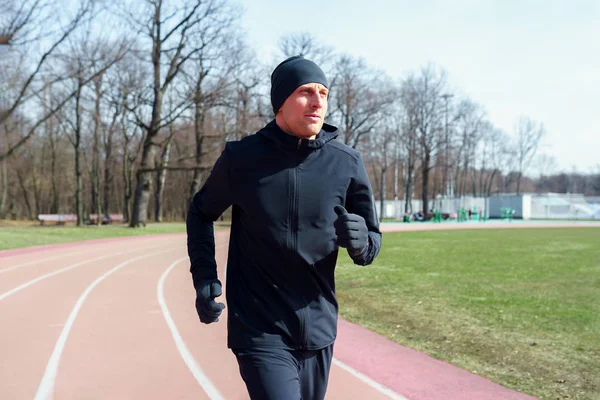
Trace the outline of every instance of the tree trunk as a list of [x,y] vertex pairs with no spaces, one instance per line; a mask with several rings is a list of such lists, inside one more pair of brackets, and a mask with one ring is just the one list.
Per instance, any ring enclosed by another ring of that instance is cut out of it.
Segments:
[[59,193],[57,181],[56,165],[57,161],[57,154],[56,147],[53,136],[53,133],[51,133],[51,186],[51,198],[52,196],[50,211],[51,214],[57,214],[59,211]]
[[[146,227],[146,223],[150,193],[152,189],[152,179],[151,172],[142,172],[138,171],[137,176],[137,183],[135,192],[134,203],[132,214],[131,227],[138,227],[142,226]],[[147,154],[150,152],[154,153],[154,150],[146,150],[143,152]],[[142,166],[148,164],[142,162]]]
[[429,204],[428,200],[429,194],[428,190],[429,180],[430,167],[431,155],[427,152],[424,158],[422,168],[422,199],[423,213],[426,214],[429,210]]
[[35,164],[35,160],[32,163],[32,185],[34,200],[35,207],[34,214],[36,215],[41,212],[40,211],[41,207],[40,200],[40,191],[38,179],[37,168]]
[[374,179],[373,184],[373,192],[376,193],[380,193],[381,184],[379,178],[379,176],[377,172],[377,168],[374,160],[370,163],[371,165],[372,171]]
[[486,191],[488,198],[491,194],[491,191],[493,183],[494,178],[497,173],[497,169],[494,169],[491,174],[489,178],[488,182],[486,186]]
[[[56,131],[54,125],[54,118],[50,118],[47,122],[46,127],[48,134],[50,146],[51,167],[50,171],[51,177],[51,195],[50,214],[56,214],[59,212],[59,193],[57,181],[57,175],[56,171],[57,165],[57,154]],[[54,98],[52,88],[52,84],[48,88],[49,100],[48,98],[50,110],[54,107]],[[44,104],[44,113],[47,113],[47,106]]]
[[520,187],[522,175],[522,173],[520,170],[517,175],[517,181],[516,194],[519,195],[520,193]]
[[82,178],[81,155],[81,151],[80,147],[81,143],[81,111],[80,106],[81,88],[81,79],[79,77],[77,93],[75,97],[76,101],[76,114],[75,137],[74,149],[75,151],[75,205],[77,217],[77,226],[82,226],[84,220],[83,215],[82,192]]
[[96,221],[96,225],[101,225],[103,212],[102,205],[102,198],[100,194],[101,190],[100,186],[101,178],[100,153],[100,102],[102,95],[101,91],[102,75],[100,75],[94,80],[95,98],[94,127],[93,160],[93,165],[92,169],[93,173],[93,190],[94,196],[92,208],[96,211],[98,217]]
[[485,174],[486,176],[485,168],[485,164],[484,164],[481,169],[479,177],[479,193],[483,196],[485,196],[486,191],[485,190]]
[[105,149],[104,179],[103,192],[103,201],[102,208],[104,212],[108,214],[110,210],[110,202],[111,186],[113,178],[112,173],[112,136],[109,136],[108,142]]
[[396,219],[398,218],[397,205],[399,194],[399,161],[398,148],[398,144],[396,143],[395,153],[394,170],[394,186],[393,191],[394,191],[393,195],[394,199],[394,218]]
[[[81,151],[78,143],[75,149],[75,205],[77,217],[77,226],[83,225],[83,216],[82,191],[82,183],[81,160]],[[79,138],[78,137],[76,141],[79,142]]]
[[4,210],[6,203],[8,191],[8,176],[7,172],[6,159],[1,161],[0,166],[1,170],[0,171],[1,174],[0,179],[2,183],[0,195],[0,219],[4,219]]
[[[148,207],[152,185],[152,173],[155,169],[155,156],[158,145],[154,143],[154,139],[158,134],[158,129],[160,118],[161,105],[155,105],[153,113],[153,122],[150,130],[148,130],[146,138],[144,142],[140,167],[136,175],[137,179],[133,209],[131,218],[130,227],[146,226],[146,221],[148,213]],[[162,102],[162,94],[159,96]]]
[[386,178],[387,166],[383,165],[381,169],[381,178],[380,199],[380,218],[383,218],[385,215],[385,210],[386,188],[386,183],[387,179]]
[[152,185],[152,172],[155,168],[155,156],[157,144],[154,142],[156,137],[159,133],[159,129],[162,115],[163,96],[166,85],[163,87],[161,81],[161,66],[162,43],[161,30],[162,26],[160,2],[155,7],[152,29],[157,31],[153,41],[152,46],[153,82],[153,99],[151,119],[146,131],[146,136],[144,142],[140,169],[137,173],[137,181],[133,209],[129,226],[132,227],[146,226],[146,221],[148,213],[148,207]]
[[404,212],[407,213],[412,213],[412,191],[413,185],[412,178],[409,174],[409,178],[407,181],[405,189],[405,207]]
[[123,167],[124,195],[124,200],[123,213],[124,221],[130,222],[131,212],[131,207],[132,185],[133,178],[132,167],[129,162],[129,153],[128,144],[126,141],[124,148],[123,163]]
[[405,193],[405,202],[404,213],[412,213],[412,198],[414,179],[414,164],[412,158],[414,157],[409,154],[408,162],[406,168]]
[[156,202],[155,213],[155,222],[162,222],[163,212],[163,197],[168,165],[170,156],[171,144],[171,136],[168,140],[161,156],[161,168],[157,172],[157,185],[155,201]]
[[[440,183],[441,179],[439,179],[438,167],[432,169],[433,180],[432,185],[432,191],[431,196],[434,200],[439,192],[438,191],[438,186]],[[434,208],[435,206],[435,204],[434,203]],[[437,162],[436,165],[438,164]]]
[[[197,166],[200,166],[203,158],[204,136],[204,128],[206,113],[206,111],[203,107],[201,102],[202,96],[202,82],[206,75],[205,73],[200,73],[199,78],[196,84],[194,95],[194,126],[196,150],[195,153],[195,162]],[[188,202],[191,202],[195,194],[200,190],[201,184],[201,168],[195,168],[193,174],[193,178],[191,183]],[[245,128],[245,121],[241,121],[242,128]]]
[[[105,213],[109,213],[111,209],[111,192],[113,180],[113,170],[114,165],[113,154],[113,137],[117,128],[118,119],[121,113],[120,109],[118,107],[113,116],[112,121],[106,132],[106,136],[104,142],[104,172],[103,195],[103,202],[102,207]],[[125,146],[129,143],[126,141]]]
[[33,214],[31,206],[29,199],[27,188],[25,184],[23,176],[20,170],[21,169],[17,169],[17,175],[19,183],[19,185],[21,189],[29,220],[33,220]]

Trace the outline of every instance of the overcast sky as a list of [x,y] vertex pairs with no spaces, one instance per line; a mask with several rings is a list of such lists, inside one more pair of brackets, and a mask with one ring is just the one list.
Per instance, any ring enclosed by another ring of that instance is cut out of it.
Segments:
[[237,0],[244,6],[243,24],[249,43],[260,56],[270,59],[276,51],[279,38],[285,34],[305,31],[313,34],[319,41],[340,51],[364,58],[369,65],[383,70],[392,77],[400,77],[431,62],[445,68],[451,85],[484,107],[492,124],[512,134],[517,116],[524,115],[544,123],[548,132],[542,151],[556,157],[558,169],[588,172],[600,164],[600,0],[552,0],[548,1],[436,0],[426,1],[384,0],[304,0],[300,1],[270,0]]

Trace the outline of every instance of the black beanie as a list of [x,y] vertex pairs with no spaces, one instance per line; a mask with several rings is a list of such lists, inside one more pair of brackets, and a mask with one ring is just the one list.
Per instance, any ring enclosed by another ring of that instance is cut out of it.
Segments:
[[309,83],[319,83],[328,88],[327,78],[324,73],[316,63],[300,56],[293,56],[283,61],[276,67],[271,75],[271,102],[275,115],[287,98],[300,86]]

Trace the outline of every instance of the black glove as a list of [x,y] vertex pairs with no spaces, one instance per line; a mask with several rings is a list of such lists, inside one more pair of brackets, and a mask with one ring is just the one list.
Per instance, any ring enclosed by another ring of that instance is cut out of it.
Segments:
[[338,245],[347,249],[351,255],[357,255],[363,253],[368,247],[369,242],[368,235],[368,230],[364,218],[359,215],[348,213],[346,209],[340,205],[338,205],[333,208],[338,217],[334,223],[334,225],[336,232]]
[[219,317],[225,307],[224,303],[218,303],[213,299],[222,295],[222,286],[220,281],[216,279],[204,281],[200,284],[196,291],[196,309],[201,322],[208,324],[219,321]]

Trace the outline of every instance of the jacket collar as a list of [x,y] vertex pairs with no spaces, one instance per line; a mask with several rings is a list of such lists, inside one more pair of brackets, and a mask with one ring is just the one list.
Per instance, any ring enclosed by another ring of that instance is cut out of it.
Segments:
[[338,127],[324,123],[322,128],[317,136],[314,140],[302,139],[283,131],[277,124],[275,120],[273,120],[256,133],[258,133],[275,142],[280,146],[287,149],[296,149],[303,148],[318,149],[323,147],[328,142],[334,139],[338,136]]

